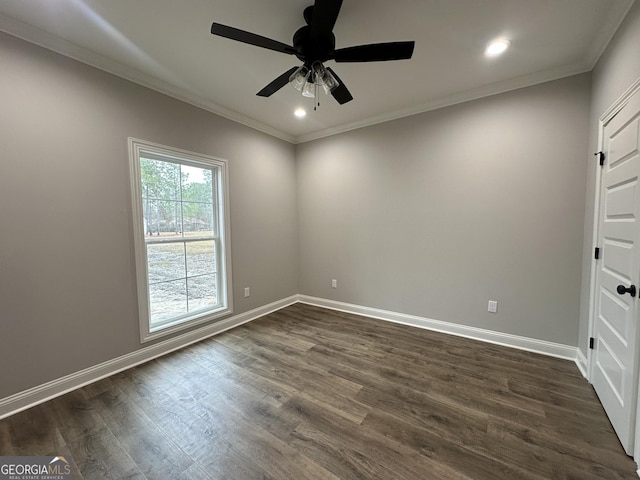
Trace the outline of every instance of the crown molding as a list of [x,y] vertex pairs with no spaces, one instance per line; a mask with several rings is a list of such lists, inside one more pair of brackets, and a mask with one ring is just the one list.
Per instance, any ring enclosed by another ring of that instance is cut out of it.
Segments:
[[289,134],[249,117],[217,104],[203,97],[139,71],[51,34],[7,16],[0,15],[0,31],[73,59],[205,110],[232,121],[293,144],[299,144],[431,111],[450,106],[499,94],[514,90],[587,72],[592,71],[636,0],[627,0],[627,6],[620,18],[612,19],[593,44],[601,46],[588,53],[583,62],[531,74],[488,85],[373,117],[297,136]]
[[97,53],[10,17],[0,14],[0,31],[8,34],[106,72],[174,98],[245,126],[291,143],[295,143],[295,137],[256,120],[221,106],[202,97],[175,86],[108,58]]
[[565,66],[507,80],[421,104],[417,106],[388,113],[361,121],[353,122],[296,137],[294,143],[299,144],[394,120],[435,110],[446,107],[503,93],[538,84],[592,71],[604,53],[632,7],[637,0],[627,0],[627,6],[623,9],[619,18],[610,19],[598,32],[594,32],[594,47],[584,56],[584,61]]
[[296,137],[294,143],[299,144],[378,124],[435,110],[519,89],[587,72],[591,70],[590,66],[585,63],[576,63],[576,64],[560,67],[491,84],[424,103],[408,108],[369,118],[365,120],[354,122]]
[[627,5],[622,12],[620,18],[614,18],[605,23],[599,31],[594,33],[595,39],[593,43],[594,46],[591,52],[587,53],[586,57],[589,70],[593,70],[604,53],[618,30],[632,7],[636,0],[627,0]]

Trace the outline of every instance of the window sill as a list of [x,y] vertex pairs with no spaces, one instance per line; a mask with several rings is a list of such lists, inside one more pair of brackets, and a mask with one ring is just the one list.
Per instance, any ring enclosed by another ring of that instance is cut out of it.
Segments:
[[141,331],[141,343],[143,344],[172,334],[199,325],[216,320],[234,313],[231,307],[223,307],[219,309],[202,314],[198,314],[176,322],[149,329],[148,331]]

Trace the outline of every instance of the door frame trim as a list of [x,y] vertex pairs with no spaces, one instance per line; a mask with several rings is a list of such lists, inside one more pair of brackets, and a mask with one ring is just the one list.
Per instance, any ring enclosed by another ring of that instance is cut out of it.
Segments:
[[[597,260],[593,258],[592,253],[597,246],[599,233],[599,224],[601,193],[601,185],[602,169],[596,166],[595,184],[594,207],[592,225],[593,225],[592,242],[592,248],[588,251],[591,256],[589,301],[588,334],[588,338],[593,337],[595,326],[596,285],[597,269]],[[630,101],[635,94],[640,94],[640,77],[600,116],[598,123],[598,136],[597,147],[598,151],[602,151],[604,142],[604,132],[605,128],[609,123]],[[634,458],[638,464],[640,461],[640,382],[638,382],[639,393],[636,409],[634,452]],[[593,376],[593,350],[587,348],[587,380],[591,383]],[[581,351],[581,347],[577,350]]]

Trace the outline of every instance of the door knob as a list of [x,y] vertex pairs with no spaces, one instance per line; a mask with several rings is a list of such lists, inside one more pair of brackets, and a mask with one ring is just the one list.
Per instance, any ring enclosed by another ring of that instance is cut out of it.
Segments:
[[619,285],[618,284],[617,289],[618,294],[623,295],[628,292],[632,297],[636,297],[636,287],[635,285],[631,285],[631,286],[627,288],[623,285]]

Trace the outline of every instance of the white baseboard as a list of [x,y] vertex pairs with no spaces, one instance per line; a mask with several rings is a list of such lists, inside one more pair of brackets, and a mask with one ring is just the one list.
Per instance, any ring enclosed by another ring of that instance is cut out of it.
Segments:
[[416,316],[335,301],[302,295],[298,295],[298,302],[303,303],[392,322],[463,337],[499,345],[569,360],[576,361],[578,349],[576,347],[535,339],[503,333]]
[[588,380],[588,361],[587,359],[579,348],[578,347],[577,352],[576,364],[584,378]]
[[116,358],[18,393],[0,400],[0,419],[4,418],[109,376],[141,364],[261,317],[298,302],[421,328],[560,358],[575,361],[581,372],[585,375],[586,360],[577,347],[570,346],[462,325],[384,310],[302,295],[295,295],[186,333],[154,344]]
[[256,319],[297,302],[299,298],[295,295],[272,303],[231,317],[221,321],[154,344],[97,365],[18,393],[0,400],[0,419],[4,418],[36,405],[117,373],[159,357],[230,329]]

